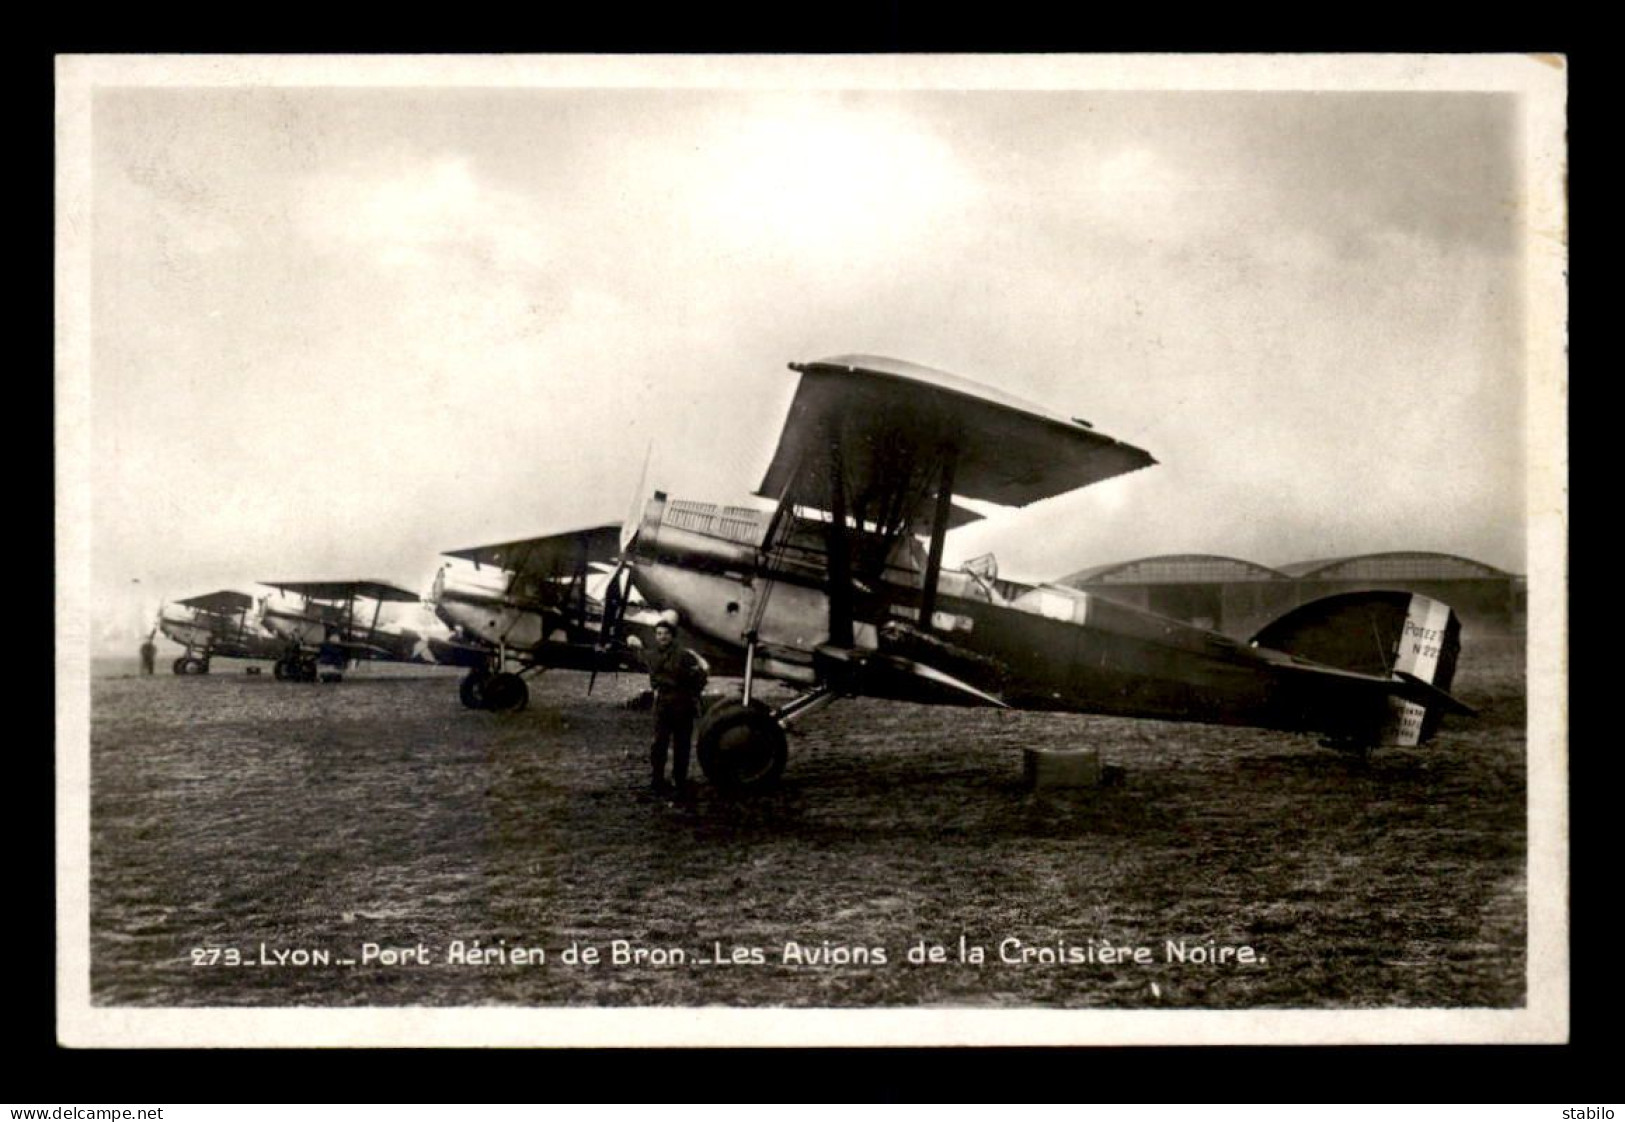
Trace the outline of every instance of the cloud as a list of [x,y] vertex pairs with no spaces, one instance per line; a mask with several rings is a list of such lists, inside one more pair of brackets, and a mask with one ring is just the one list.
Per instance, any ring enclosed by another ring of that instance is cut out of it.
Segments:
[[719,116],[700,136],[680,165],[665,175],[686,201],[701,238],[712,239],[724,253],[780,254],[825,265],[833,260],[868,261],[904,252],[978,204],[978,187],[949,144],[903,111],[847,104],[832,95],[761,99]]
[[501,271],[522,272],[544,269],[554,262],[554,246],[535,199],[480,181],[469,158],[451,153],[372,159],[344,170],[311,174],[298,188],[295,206],[297,229],[311,242],[349,252],[363,251],[381,265],[441,270],[450,262],[475,263]]
[[97,562],[209,584],[270,558],[302,572],[375,571],[405,580],[440,549],[624,513],[647,445],[656,446],[649,483],[692,498],[724,499],[758,482],[795,384],[785,362],[850,351],[890,354],[942,367],[1092,420],[1110,435],[1147,447],[1164,466],[970,531],[1031,576],[1152,552],[1211,549],[1269,561],[1378,547],[1384,535],[1462,534],[1437,546],[1504,564],[1518,546],[1517,394],[1516,277],[1506,242],[1507,123],[1488,102],[1237,95],[1110,95],[1058,92],[374,91],[197,93],[127,99],[97,126]]

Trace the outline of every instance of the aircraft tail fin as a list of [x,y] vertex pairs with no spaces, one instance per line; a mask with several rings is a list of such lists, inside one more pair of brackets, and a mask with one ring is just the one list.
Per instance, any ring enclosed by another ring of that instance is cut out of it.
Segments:
[[1374,590],[1333,595],[1301,605],[1272,622],[1252,638],[1255,644],[1332,667],[1389,681],[1380,710],[1358,719],[1360,737],[1381,745],[1412,746],[1431,738],[1445,712],[1470,713],[1474,712],[1449,694],[1460,651],[1461,622],[1449,605],[1422,594],[1397,590]]

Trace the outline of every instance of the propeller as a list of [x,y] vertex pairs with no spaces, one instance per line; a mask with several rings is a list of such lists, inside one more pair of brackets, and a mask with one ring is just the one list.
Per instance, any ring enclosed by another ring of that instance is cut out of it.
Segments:
[[[628,552],[624,549],[605,588],[603,617],[600,626],[598,651],[601,655],[619,646],[621,628],[630,594],[630,574]],[[600,659],[595,659],[589,679],[588,692],[590,697],[598,673]]]
[[[619,645],[620,632],[630,595],[630,556],[635,543],[640,523],[653,446],[652,439],[646,447],[645,457],[632,498],[627,518],[623,521],[619,538],[619,554],[604,590],[604,606],[598,648],[601,654]],[[592,692],[599,671],[597,658],[589,677],[588,694]]]
[[646,494],[646,487],[652,455],[653,443],[652,439],[647,443],[645,457],[626,518],[622,524],[619,541],[621,557],[625,557],[639,527]]

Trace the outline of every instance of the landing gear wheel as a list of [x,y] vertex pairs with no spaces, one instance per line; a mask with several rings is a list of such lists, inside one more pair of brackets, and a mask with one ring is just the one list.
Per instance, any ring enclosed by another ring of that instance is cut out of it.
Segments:
[[208,661],[190,656],[184,656],[176,661],[176,673],[189,676],[208,673]]
[[210,673],[210,663],[208,658],[196,660],[197,664],[194,673],[206,675]]
[[514,712],[524,709],[528,703],[528,687],[518,675],[504,672],[491,676],[482,688],[484,707],[494,712]]
[[187,673],[186,668],[186,664],[188,660],[187,656],[180,656],[175,659],[172,664],[172,672],[176,675],[183,675]]
[[698,736],[697,753],[702,770],[713,785],[729,793],[751,793],[771,787],[781,776],[787,761],[787,747],[784,729],[766,708],[754,705],[748,708],[735,700],[713,704],[702,721]]
[[287,659],[282,658],[276,660],[273,666],[273,674],[275,679],[280,681],[291,679],[294,675],[293,668]]
[[314,659],[301,659],[296,665],[296,680],[304,682],[314,683],[318,681],[318,673],[317,664]]
[[459,686],[459,693],[462,704],[471,709],[485,708],[484,691],[491,678],[490,672],[480,669],[470,671],[462,680]]

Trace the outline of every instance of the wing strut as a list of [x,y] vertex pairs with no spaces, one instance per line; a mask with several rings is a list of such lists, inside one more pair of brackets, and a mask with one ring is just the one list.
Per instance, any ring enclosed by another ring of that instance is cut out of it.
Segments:
[[919,624],[924,629],[931,630],[946,533],[950,521],[954,479],[958,455],[957,445],[946,449],[938,486],[931,527],[931,535],[920,606]]
[[584,544],[579,555],[576,571],[574,575],[577,597],[577,623],[576,630],[578,635],[585,636],[587,628],[588,614],[588,595],[587,590],[588,566],[587,551]]
[[758,645],[759,631],[774,585],[775,565],[782,555],[782,548],[794,525],[794,512],[790,492],[797,473],[792,472],[779,493],[774,511],[766,529],[756,560],[756,593],[750,618],[744,631],[745,651],[742,700],[747,707],[751,706],[754,681],[754,666]]
[[829,453],[828,470],[830,489],[830,519],[827,541],[829,620],[829,643],[840,648],[852,648],[854,638],[850,556],[846,519],[847,514],[842,449],[835,427],[832,423],[829,427]]
[[371,623],[368,629],[368,634],[367,638],[369,642],[373,641],[377,633],[377,626],[383,600],[380,599],[375,602],[375,607]]

